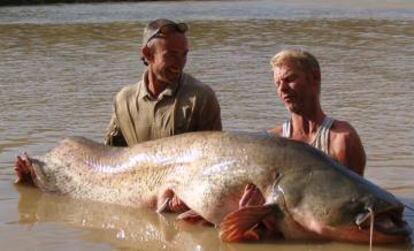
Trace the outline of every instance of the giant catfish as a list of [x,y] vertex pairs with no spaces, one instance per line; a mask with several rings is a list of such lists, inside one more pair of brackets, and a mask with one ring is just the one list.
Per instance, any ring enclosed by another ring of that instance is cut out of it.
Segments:
[[[29,180],[43,191],[55,193],[82,199],[87,199],[133,207],[150,207],[162,212],[172,200],[176,200],[175,206],[185,211],[180,218],[189,219],[196,216],[220,228],[220,236],[225,241],[236,241],[257,239],[259,234],[253,230],[262,225],[277,238],[283,237],[287,239],[307,239],[312,238],[356,242],[392,243],[407,240],[411,230],[402,217],[404,206],[393,195],[350,171],[319,151],[303,143],[283,138],[251,133],[206,132],[184,134],[143,143],[127,148],[109,147],[81,137],[69,137],[43,156],[34,158],[18,157],[20,163],[26,163],[19,175],[21,180]],[[254,186],[260,193],[264,201],[261,203],[241,205],[247,186]],[[171,206],[172,211],[181,211]]]

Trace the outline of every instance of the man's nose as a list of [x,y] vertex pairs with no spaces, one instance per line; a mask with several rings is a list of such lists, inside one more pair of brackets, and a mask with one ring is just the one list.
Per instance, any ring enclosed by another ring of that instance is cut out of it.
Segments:
[[280,81],[282,82],[279,82],[278,89],[280,92],[284,92],[288,91],[289,87],[288,83],[284,81]]
[[184,68],[184,67],[186,63],[187,57],[185,56],[179,56],[175,58],[174,63],[175,66],[181,69]]

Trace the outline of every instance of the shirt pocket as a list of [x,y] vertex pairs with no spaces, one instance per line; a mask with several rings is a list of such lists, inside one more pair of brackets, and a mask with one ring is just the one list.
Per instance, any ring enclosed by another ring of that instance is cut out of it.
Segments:
[[175,130],[175,134],[185,133],[186,132],[193,131],[193,128],[191,128],[192,108],[190,105],[185,105],[181,107],[179,107],[176,111],[174,118]]

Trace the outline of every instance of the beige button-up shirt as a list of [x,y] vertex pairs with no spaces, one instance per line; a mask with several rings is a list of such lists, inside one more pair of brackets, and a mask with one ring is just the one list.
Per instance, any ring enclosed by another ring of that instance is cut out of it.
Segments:
[[220,107],[214,92],[210,87],[202,83],[188,74],[183,73],[178,84],[168,86],[157,98],[152,97],[148,91],[147,86],[147,72],[145,72],[141,80],[137,84],[124,87],[115,97],[114,102],[114,111],[109,125],[105,139],[105,144],[117,146],[130,146],[135,144],[141,142],[193,131],[218,130],[222,130]]

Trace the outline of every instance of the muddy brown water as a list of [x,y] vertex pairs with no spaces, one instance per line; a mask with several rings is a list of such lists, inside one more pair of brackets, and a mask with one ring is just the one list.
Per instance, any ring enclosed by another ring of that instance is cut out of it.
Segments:
[[[71,135],[82,135],[101,142],[111,111],[112,96],[124,85],[136,82],[144,68],[138,57],[138,49],[142,30],[146,22],[155,17],[166,17],[189,22],[190,28],[191,50],[186,70],[213,87],[219,98],[225,130],[250,131],[261,131],[284,121],[288,114],[275,95],[269,60],[280,48],[299,47],[307,49],[319,58],[322,69],[322,104],[327,113],[336,118],[350,121],[360,134],[368,157],[366,178],[397,195],[405,203],[414,207],[414,115],[413,111],[414,91],[414,3],[410,1],[322,1],[295,1],[287,3],[282,1],[176,2],[57,5],[0,8],[0,250],[368,250],[368,246],[334,242],[278,241],[270,243],[244,244],[227,244],[219,241],[216,229],[189,225],[176,221],[173,215],[162,216],[145,209],[133,209],[45,194],[29,187],[14,186],[12,166],[15,155],[25,151],[34,154],[44,153],[61,139]],[[412,250],[412,242],[388,246],[374,246],[374,250]],[[405,218],[414,228],[414,212],[406,209]]]

